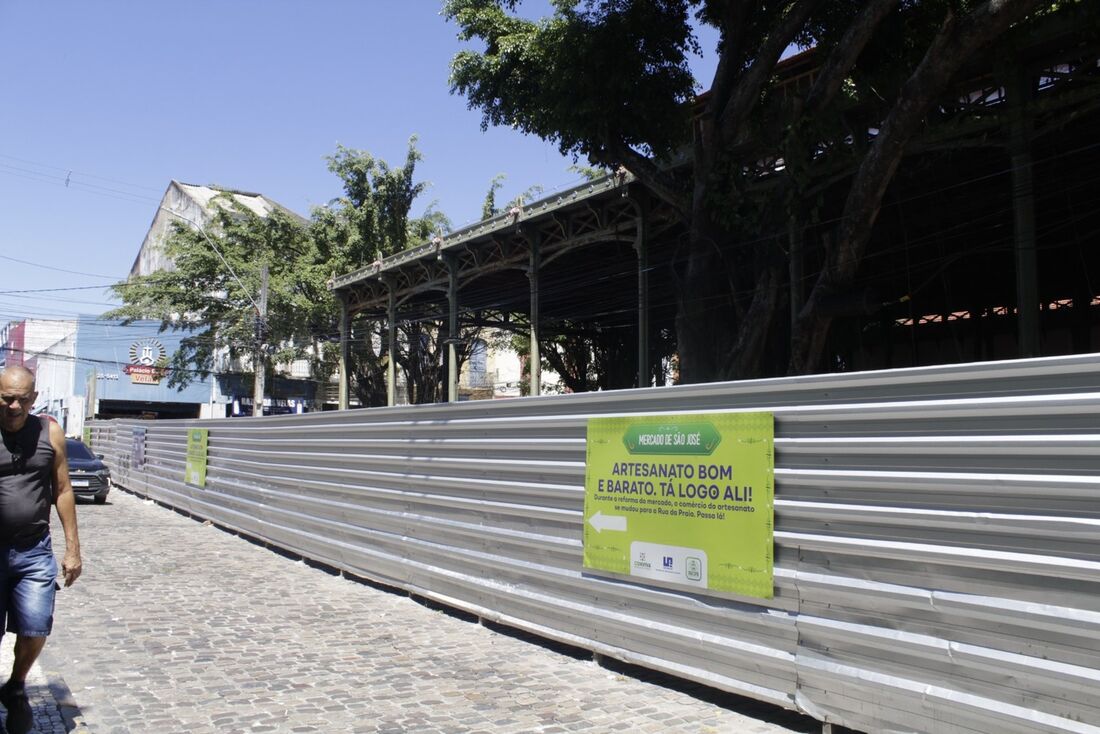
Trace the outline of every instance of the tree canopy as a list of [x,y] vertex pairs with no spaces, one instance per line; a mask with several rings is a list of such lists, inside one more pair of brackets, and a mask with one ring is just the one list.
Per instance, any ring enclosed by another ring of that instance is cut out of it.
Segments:
[[[450,230],[450,221],[431,204],[420,217],[409,216],[413,205],[428,185],[415,180],[415,166],[421,157],[412,138],[403,165],[395,168],[365,152],[340,146],[328,160],[329,170],[340,178],[344,195],[313,211],[308,222],[278,207],[264,217],[239,204],[228,191],[211,200],[212,221],[202,230],[185,221],[174,222],[162,246],[173,267],[130,279],[112,288],[123,304],[103,316],[125,320],[160,319],[161,329],[184,332],[181,344],[170,360],[169,385],[183,387],[196,378],[226,370],[226,357],[245,371],[306,358],[311,361],[315,378],[324,381],[335,371],[338,304],[327,283],[334,275],[351,271]],[[380,324],[358,319],[353,325],[350,355],[351,385],[362,405],[385,405],[386,331]],[[437,323],[411,325],[399,345],[398,360],[407,377],[412,399],[428,401],[440,395],[441,361]],[[258,319],[262,267],[268,267],[267,317]]]
[[[1051,5],[1034,0],[917,0],[751,2],[740,0],[555,0],[553,17],[530,21],[517,14],[518,0],[447,0],[443,14],[458,25],[460,38],[482,44],[454,56],[451,88],[482,113],[482,126],[507,125],[557,143],[561,151],[609,168],[625,167],[652,193],[678,210],[689,233],[678,271],[677,349],[684,382],[755,376],[764,372],[804,373],[819,370],[837,299],[849,296],[887,190],[900,165],[962,70],[1002,39],[1027,32],[1030,22],[1046,14],[1079,12],[1083,3]],[[696,94],[687,59],[698,47],[692,22],[710,25],[718,30],[717,69],[703,94]],[[812,72],[797,83],[787,83],[779,63],[793,48],[812,54]],[[840,209],[822,217],[823,195],[829,190]],[[672,165],[676,152],[690,151],[690,169]],[[802,255],[802,244],[814,244],[813,256]],[[808,222],[830,222],[808,234]],[[777,330],[785,347],[775,350]],[[784,304],[794,315],[782,319]]]
[[[278,363],[306,356],[318,337],[309,327],[325,297],[323,281],[317,278],[316,250],[305,225],[292,214],[277,208],[264,218],[239,203],[227,192],[212,200],[213,217],[209,228],[200,230],[182,221],[173,223],[163,248],[175,267],[136,277],[112,287],[124,304],[103,316],[128,321],[151,318],[160,320],[163,328],[184,332],[179,348],[170,358],[169,385],[182,387],[223,367],[218,359],[252,362],[260,335],[267,346],[266,356]],[[267,314],[261,323],[259,309],[262,265],[268,268]]]
[[[432,204],[419,218],[410,216],[413,203],[427,188],[427,183],[415,181],[415,168],[421,157],[413,137],[410,142],[403,166],[393,167],[363,151],[340,147],[328,160],[329,170],[339,176],[344,194],[314,213],[313,233],[330,276],[348,272],[450,231],[450,220]],[[434,402],[441,395],[443,372],[443,345],[438,321],[427,323],[401,323],[395,358],[405,375],[410,402]],[[352,321],[349,361],[352,388],[362,405],[386,405],[386,372],[389,338],[385,324],[359,316]],[[325,350],[325,368],[330,375],[336,362],[336,344],[329,344]],[[337,313],[337,305],[331,304],[329,314]]]

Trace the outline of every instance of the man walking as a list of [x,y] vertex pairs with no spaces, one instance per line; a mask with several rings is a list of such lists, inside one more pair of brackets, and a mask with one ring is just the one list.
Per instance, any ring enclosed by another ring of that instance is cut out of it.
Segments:
[[0,431],[3,441],[0,456],[0,628],[17,634],[10,679],[0,687],[0,702],[7,710],[6,727],[8,734],[26,734],[33,726],[33,717],[25,689],[25,679],[52,629],[57,570],[49,529],[51,503],[56,508],[65,536],[66,548],[61,569],[65,586],[70,586],[81,574],[81,559],[74,496],[68,475],[64,432],[56,422],[29,414],[37,397],[34,374],[22,366],[11,366],[0,371]]

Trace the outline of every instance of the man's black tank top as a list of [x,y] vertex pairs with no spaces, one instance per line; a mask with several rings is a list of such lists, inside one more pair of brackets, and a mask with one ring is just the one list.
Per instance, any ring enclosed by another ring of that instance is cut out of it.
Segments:
[[49,530],[49,514],[53,499],[53,468],[54,450],[49,438],[49,425],[46,418],[30,415],[22,428],[16,432],[0,431],[3,440],[0,449],[0,545],[19,546],[38,541]]

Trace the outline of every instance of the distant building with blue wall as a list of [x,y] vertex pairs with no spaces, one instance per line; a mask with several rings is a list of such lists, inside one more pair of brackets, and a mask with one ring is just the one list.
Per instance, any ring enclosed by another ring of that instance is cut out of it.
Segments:
[[[160,332],[160,321],[146,320],[125,324],[88,315],[73,320],[16,322],[0,330],[0,351],[6,363],[21,364],[35,372],[39,397],[33,411],[53,416],[70,435],[81,435],[84,418],[134,417],[148,419],[193,418],[219,418],[252,415],[253,382],[250,374],[240,372],[194,375],[185,388],[168,387],[172,372],[167,365],[187,332],[172,331]],[[318,408],[316,382],[277,375],[267,381],[263,414],[300,413]]]
[[216,379],[212,376],[203,377],[196,375],[191,383],[183,389],[168,386],[171,375],[167,365],[186,333],[173,331],[159,332],[159,321],[137,321],[126,325],[116,322],[80,318],[76,333],[76,357],[77,363],[75,393],[83,393],[98,417],[196,418],[203,417],[224,417],[229,400],[218,391]]

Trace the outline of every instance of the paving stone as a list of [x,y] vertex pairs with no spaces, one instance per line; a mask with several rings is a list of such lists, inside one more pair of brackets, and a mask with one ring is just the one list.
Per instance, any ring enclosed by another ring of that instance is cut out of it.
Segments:
[[[63,713],[54,693],[50,688],[50,681],[41,665],[35,665],[27,678],[26,691],[35,721],[35,728],[31,731],[37,734],[64,734],[68,731]],[[12,650],[15,640],[15,635],[5,632],[0,648],[0,683],[6,681],[10,672],[12,661]],[[0,706],[0,716],[6,724],[6,714]]]
[[[819,732],[820,724],[778,709],[767,711],[756,702],[745,703],[752,716],[680,690],[609,671],[587,659],[579,659],[428,607],[398,593],[391,593],[288,557],[117,489],[106,505],[78,505],[85,573],[76,585],[59,593],[54,633],[27,687],[33,706],[42,711],[38,732],[89,734],[323,732],[486,734],[625,731],[706,734]],[[69,709],[69,723],[84,728],[68,730],[43,670],[67,686],[76,709]],[[10,665],[10,636],[5,636],[0,665]]]

